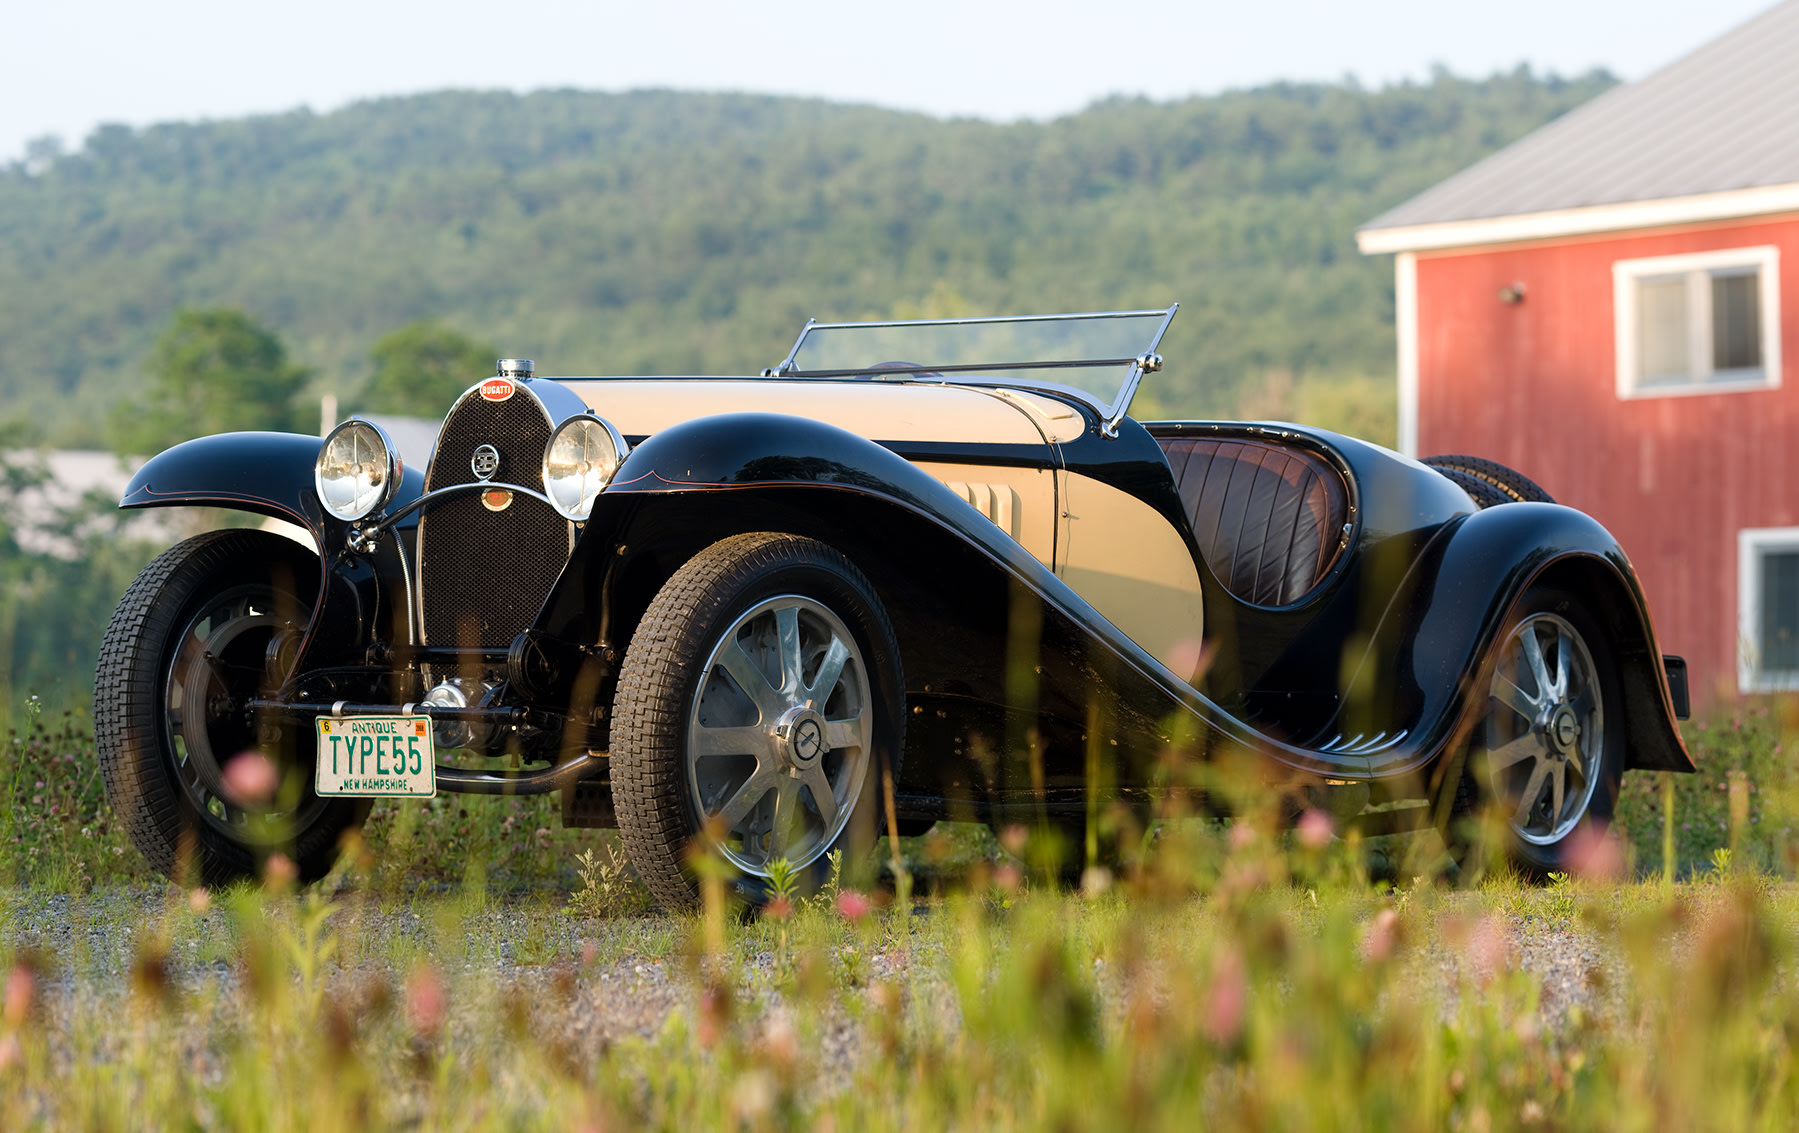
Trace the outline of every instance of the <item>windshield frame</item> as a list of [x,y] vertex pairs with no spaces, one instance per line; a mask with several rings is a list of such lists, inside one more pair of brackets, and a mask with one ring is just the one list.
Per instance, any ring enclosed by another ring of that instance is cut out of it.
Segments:
[[[781,364],[761,371],[764,378],[828,379],[849,377],[931,381],[935,384],[966,384],[1042,388],[1076,398],[1095,409],[1101,417],[1103,435],[1115,437],[1117,424],[1123,419],[1144,374],[1161,369],[1162,358],[1155,352],[1179,308],[1178,302],[1166,308],[1034,315],[908,320],[825,322],[809,319]],[[889,363],[854,369],[802,370],[795,363],[808,338],[814,331],[867,328],[956,326],[1160,317],[1142,352],[1130,358],[1068,358],[1022,362],[1004,361],[903,365]],[[1091,391],[1054,381],[1053,374],[1059,369],[1122,367],[1130,367],[1117,396],[1107,404]],[[1035,371],[1044,371],[1044,377],[1036,379]]]

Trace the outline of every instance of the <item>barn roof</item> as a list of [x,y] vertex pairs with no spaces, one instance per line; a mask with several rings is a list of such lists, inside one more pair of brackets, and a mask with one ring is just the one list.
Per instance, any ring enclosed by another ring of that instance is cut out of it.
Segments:
[[1731,31],[1637,82],[1617,87],[1371,221],[1357,233],[1364,253],[1456,246],[1799,209],[1799,0],[1785,0]]

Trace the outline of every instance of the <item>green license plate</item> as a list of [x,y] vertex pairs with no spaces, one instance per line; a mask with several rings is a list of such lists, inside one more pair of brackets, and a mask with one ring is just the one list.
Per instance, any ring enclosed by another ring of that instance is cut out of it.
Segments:
[[430,717],[423,716],[319,717],[315,791],[322,796],[430,797],[436,794],[434,750]]

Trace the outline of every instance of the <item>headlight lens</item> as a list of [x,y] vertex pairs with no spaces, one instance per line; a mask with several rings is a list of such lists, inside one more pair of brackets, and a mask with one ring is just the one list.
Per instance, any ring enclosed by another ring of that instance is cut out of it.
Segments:
[[546,493],[554,508],[564,517],[576,522],[586,522],[598,496],[616,472],[628,449],[618,431],[609,423],[591,415],[581,414],[564,421],[554,432],[545,450],[543,474]]
[[321,448],[315,471],[315,486],[323,506],[333,516],[346,521],[361,519],[386,504],[392,497],[401,478],[402,464],[390,439],[377,425],[353,418],[336,427],[327,437]]

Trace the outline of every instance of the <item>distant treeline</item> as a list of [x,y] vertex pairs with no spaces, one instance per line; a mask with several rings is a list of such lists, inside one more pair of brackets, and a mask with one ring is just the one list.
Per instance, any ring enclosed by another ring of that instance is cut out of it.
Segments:
[[1163,350],[1170,363],[1138,404],[1139,416],[1303,409],[1344,389],[1389,390],[1393,351],[1390,262],[1360,257],[1352,244],[1355,225],[1608,87],[1608,75],[1544,79],[1523,70],[1475,82],[1452,77],[1370,91],[1351,85],[1281,85],[1171,103],[1115,99],[1055,122],[1000,125],[793,99],[672,93],[442,93],[364,103],[327,115],[300,113],[200,124],[101,128],[73,153],[36,145],[31,160],[0,171],[0,395],[8,415],[33,414],[56,443],[103,445],[108,408],[139,390],[152,344],[179,308],[243,307],[280,336],[311,390],[353,398],[371,374],[371,347],[395,328],[430,318],[555,373],[752,371],[781,358],[804,318],[994,313],[1184,304]]

